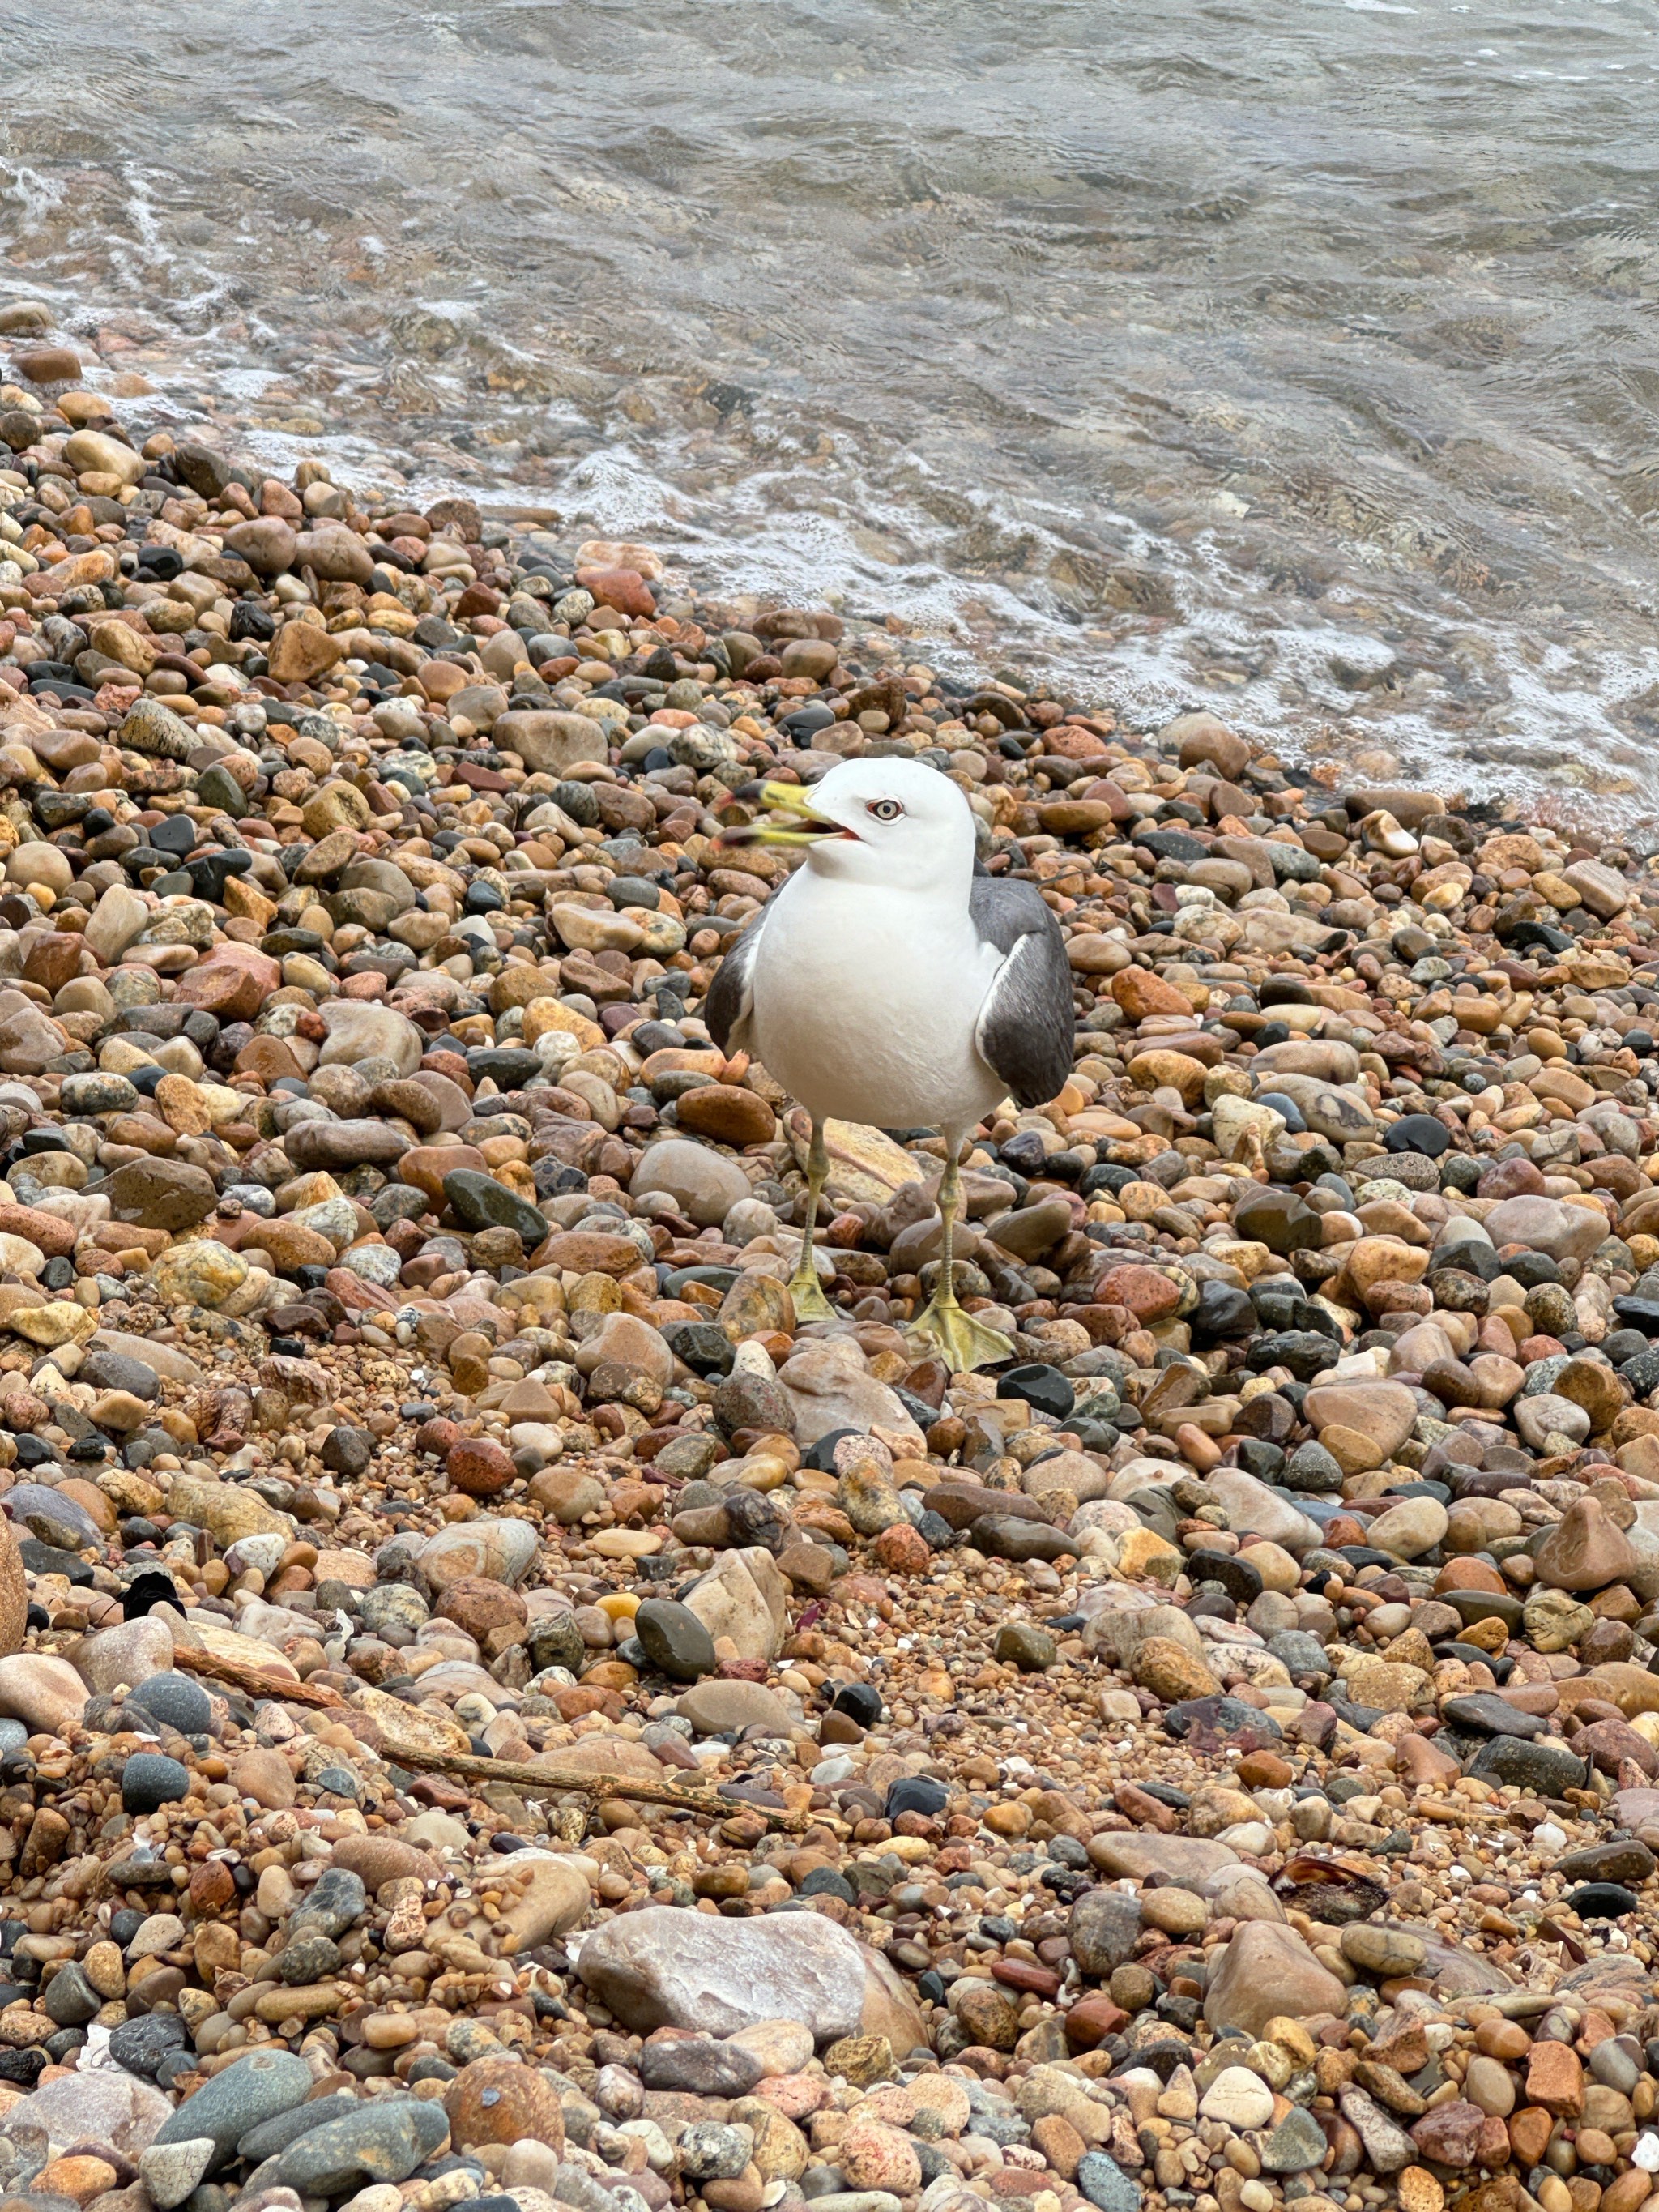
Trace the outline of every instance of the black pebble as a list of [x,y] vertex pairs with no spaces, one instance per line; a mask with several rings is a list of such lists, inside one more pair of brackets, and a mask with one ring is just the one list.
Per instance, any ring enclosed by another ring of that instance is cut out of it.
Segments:
[[860,1432],[849,1429],[830,1431],[819,1438],[803,1457],[803,1464],[818,1472],[831,1473],[836,1472],[834,1455],[836,1445],[845,1438],[857,1436]]
[[864,1681],[843,1685],[836,1692],[831,1709],[847,1715],[860,1726],[867,1729],[878,1723],[883,1709],[881,1698],[872,1686]]
[[1383,1131],[1384,1148],[1392,1152],[1414,1152],[1436,1159],[1447,1150],[1451,1139],[1445,1125],[1432,1115],[1412,1114],[1403,1116]]
[[949,1792],[943,1784],[926,1776],[905,1776],[895,1781],[887,1790],[883,1816],[890,1822],[907,1811],[931,1819],[941,1816],[949,1802]]
[[183,2018],[173,2013],[154,2013],[120,2023],[112,2031],[108,2049],[111,2057],[128,2072],[153,2081],[161,2064],[172,2054],[183,2049],[189,2037]]
[[1640,1911],[1640,1899],[1631,1889],[1613,1881],[1599,1881],[1585,1884],[1570,1893],[1563,1901],[1568,1909],[1577,1913],[1581,1919],[1620,1919]]
[[130,1620],[146,1615],[156,1604],[166,1603],[177,1606],[179,1595],[171,1576],[157,1569],[140,1573],[127,1587],[122,1595],[123,1619]]
[[1070,1414],[1076,1401],[1072,1382],[1054,1366],[1036,1363],[1011,1368],[997,1377],[996,1395],[1001,1400],[1023,1401],[1036,1409],[1062,1420]]

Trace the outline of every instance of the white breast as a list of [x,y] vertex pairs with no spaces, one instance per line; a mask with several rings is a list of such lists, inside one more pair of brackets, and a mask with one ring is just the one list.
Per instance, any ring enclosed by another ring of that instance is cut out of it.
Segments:
[[974,1027],[1001,957],[981,941],[965,908],[941,913],[939,902],[906,891],[828,882],[805,868],[780,893],[768,915],[756,957],[750,1034],[757,1054],[771,1074],[812,1114],[892,1127],[963,1127],[979,1121],[1004,1095],[1004,1085],[974,1049]]

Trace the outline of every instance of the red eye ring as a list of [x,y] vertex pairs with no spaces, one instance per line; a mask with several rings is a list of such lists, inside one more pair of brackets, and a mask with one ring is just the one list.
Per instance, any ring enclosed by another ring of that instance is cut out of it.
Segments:
[[866,811],[878,821],[890,822],[901,817],[904,811],[902,805],[895,800],[890,799],[869,802]]

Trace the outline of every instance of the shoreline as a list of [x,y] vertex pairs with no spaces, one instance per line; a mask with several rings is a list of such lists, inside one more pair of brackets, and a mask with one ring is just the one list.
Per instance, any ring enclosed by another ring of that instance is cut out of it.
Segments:
[[[494,527],[463,497],[405,512],[161,434],[136,449],[60,349],[21,347],[0,416],[0,1852],[11,1912],[0,2022],[0,2185],[18,2212],[1657,2212],[1659,1517],[1659,878],[1629,851],[1434,798],[1299,775],[1202,711],[1146,735],[1061,696],[941,677],[899,635],[801,606],[732,622],[641,545]],[[963,1301],[1016,1340],[1012,1370],[953,1377],[905,1340],[935,1268],[937,1139],[836,1128],[822,1255],[836,1321],[800,1328],[790,1301],[802,1133],[765,1069],[714,1048],[700,1012],[718,957],[788,872],[770,852],[720,847],[744,785],[908,746],[963,788],[987,866],[1035,879],[1066,930],[1079,1018],[1073,1078],[1049,1107],[993,1116],[964,1164]]]

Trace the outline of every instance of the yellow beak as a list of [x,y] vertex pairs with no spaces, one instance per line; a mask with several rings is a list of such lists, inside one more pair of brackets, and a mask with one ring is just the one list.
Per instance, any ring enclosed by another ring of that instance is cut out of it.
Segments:
[[844,826],[821,815],[813,808],[807,791],[800,786],[768,781],[742,787],[732,796],[774,812],[783,811],[811,827],[793,828],[777,827],[761,821],[722,830],[717,842],[723,845],[765,844],[806,848],[829,837],[849,836]]

